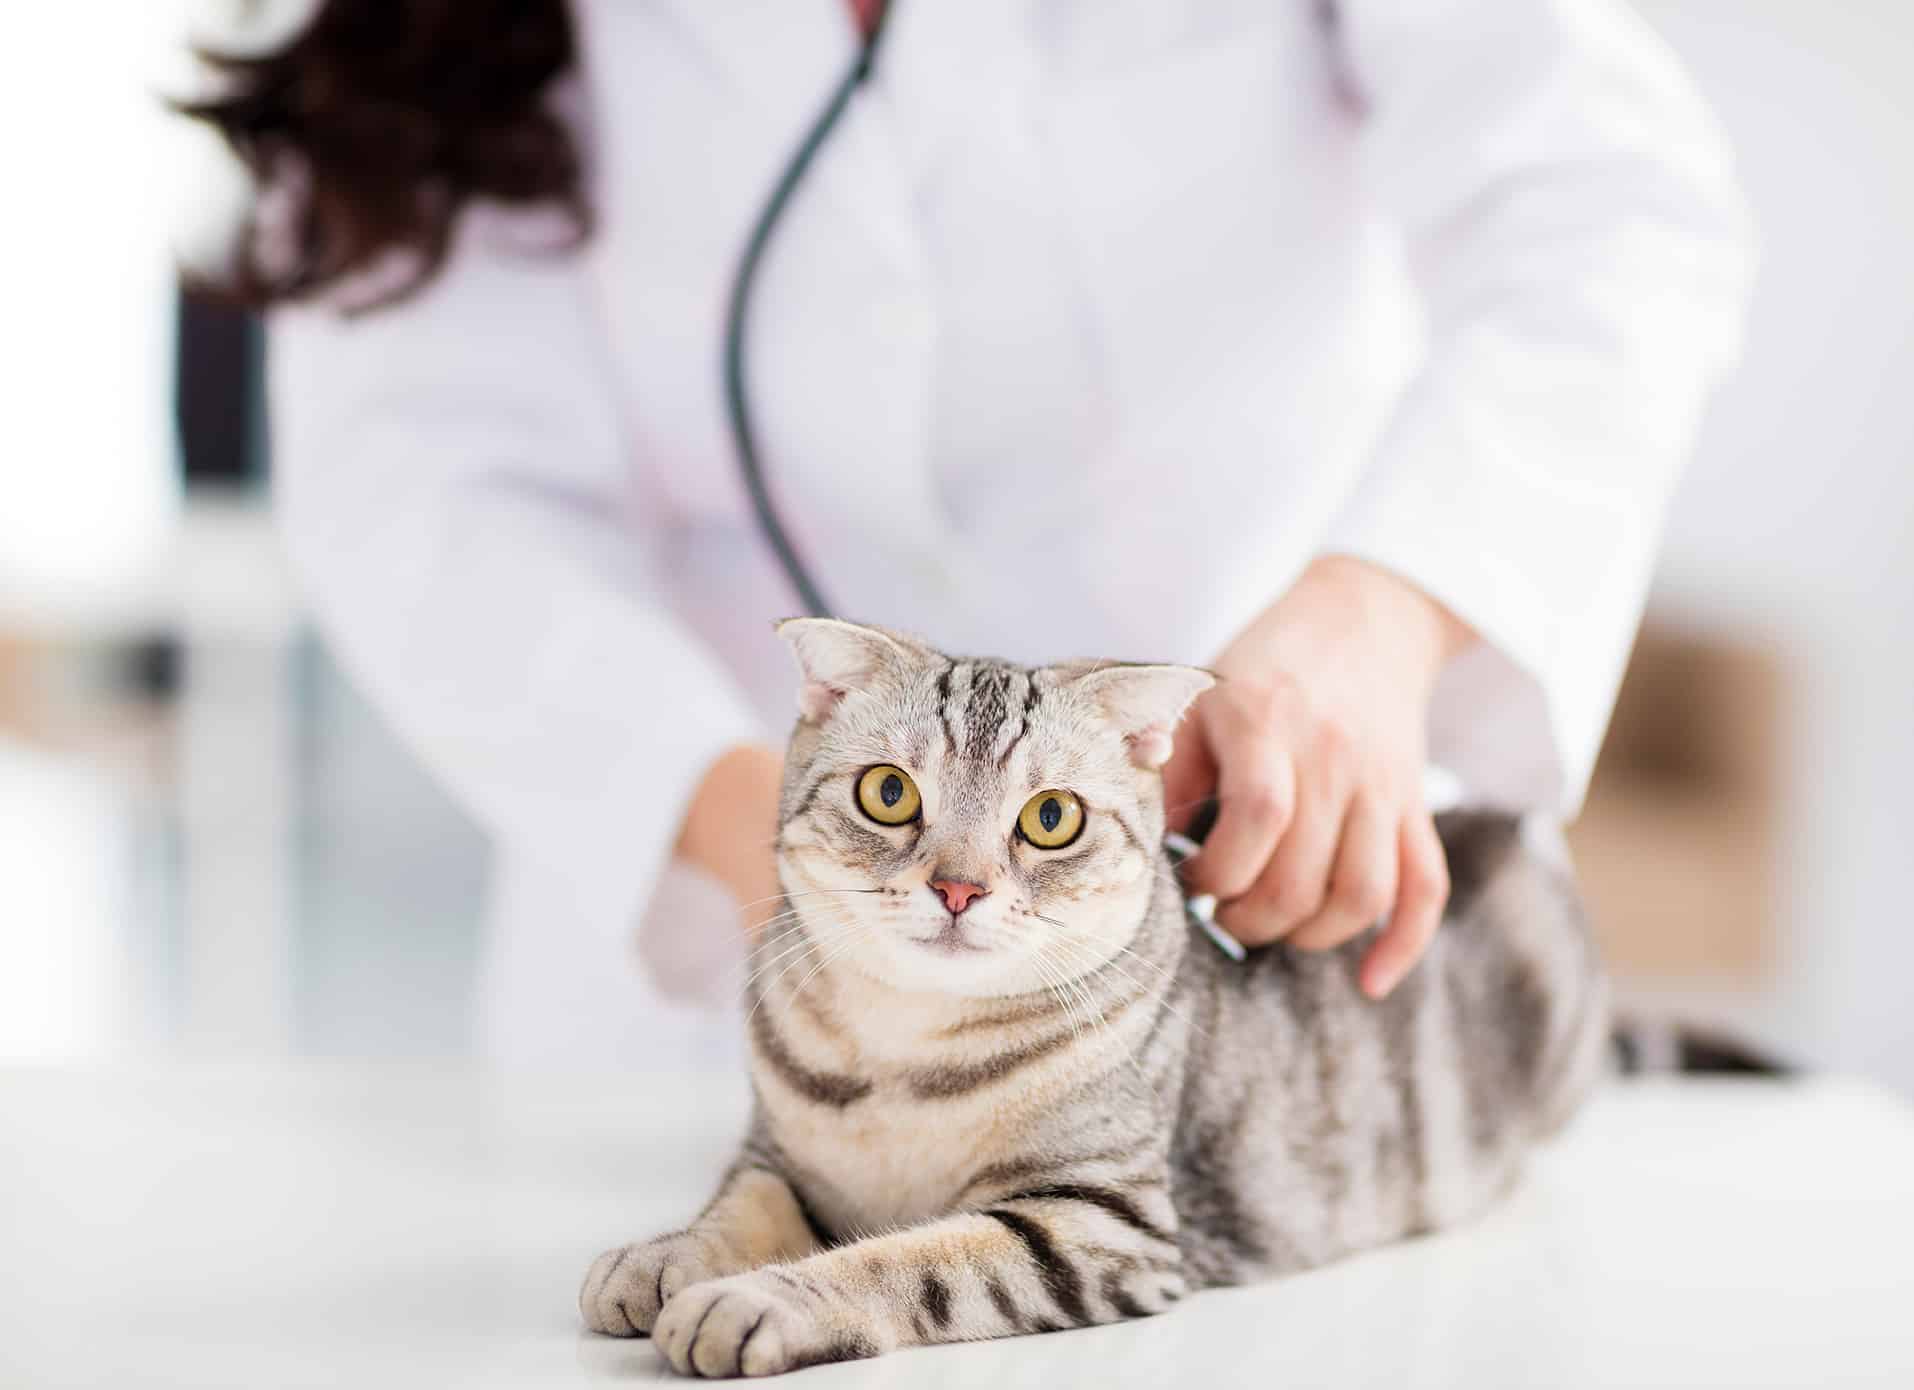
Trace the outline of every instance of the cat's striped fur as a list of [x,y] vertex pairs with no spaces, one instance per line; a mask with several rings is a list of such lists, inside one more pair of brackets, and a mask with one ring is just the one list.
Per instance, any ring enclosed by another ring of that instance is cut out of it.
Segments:
[[[778,848],[789,913],[755,943],[749,1024],[756,1111],[749,1138],[709,1206],[684,1230],[605,1254],[589,1270],[580,1301],[588,1325],[616,1335],[651,1334],[676,1369],[706,1375],[759,1374],[914,1345],[1055,1329],[1155,1314],[1197,1288],[1273,1276],[1470,1217],[1509,1186],[1528,1147],[1569,1116],[1601,1066],[1608,1028],[1605,986],[1566,872],[1504,816],[1450,815],[1439,822],[1454,885],[1445,923],[1425,960],[1384,1003],[1368,1002],[1354,983],[1360,945],[1313,956],[1274,945],[1235,965],[1190,931],[1164,855],[1159,764],[1168,730],[1208,677],[1179,668],[1064,666],[1033,671],[990,661],[953,661],[894,633],[808,620],[785,625],[805,671],[805,712],[791,744]],[[1035,791],[1071,789],[1089,810],[1079,842],[1043,852],[1013,834],[1017,807]],[[874,763],[906,768],[924,797],[920,822],[891,828],[859,814],[851,786]],[[925,884],[956,876],[989,888],[989,899],[954,919]]]

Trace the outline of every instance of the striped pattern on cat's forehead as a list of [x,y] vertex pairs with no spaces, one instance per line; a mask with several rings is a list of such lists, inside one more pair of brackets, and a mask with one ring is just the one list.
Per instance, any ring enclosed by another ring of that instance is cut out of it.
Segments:
[[983,660],[955,660],[946,665],[937,677],[936,689],[939,718],[943,729],[947,756],[1002,768],[1029,729],[1031,718],[1042,698],[1043,689],[1037,672],[1006,663]]

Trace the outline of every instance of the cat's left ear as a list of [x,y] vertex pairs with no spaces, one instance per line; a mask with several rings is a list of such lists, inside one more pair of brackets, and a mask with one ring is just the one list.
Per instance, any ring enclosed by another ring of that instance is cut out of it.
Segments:
[[791,645],[799,666],[801,680],[798,697],[801,716],[809,722],[823,722],[852,691],[869,691],[890,675],[902,674],[935,657],[935,653],[911,637],[884,629],[827,618],[794,618],[779,622],[775,631]]
[[1077,690],[1093,699],[1102,713],[1124,733],[1134,764],[1147,769],[1161,768],[1172,753],[1174,732],[1189,704],[1217,681],[1213,673],[1199,668],[1175,665],[1111,665],[1093,669],[1073,682]]

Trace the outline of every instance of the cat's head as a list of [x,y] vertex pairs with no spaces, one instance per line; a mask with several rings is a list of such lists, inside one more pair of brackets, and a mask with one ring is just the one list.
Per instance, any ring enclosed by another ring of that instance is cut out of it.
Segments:
[[1078,663],[1029,670],[996,661],[951,659],[904,635],[834,620],[794,618],[779,628],[796,653],[800,670],[800,717],[788,751],[778,842],[780,882],[829,958],[895,987],[981,997],[1022,993],[1085,974],[1121,952],[1143,920],[1158,879],[1164,819],[1160,772],[1182,713],[1214,677],[1190,667]]

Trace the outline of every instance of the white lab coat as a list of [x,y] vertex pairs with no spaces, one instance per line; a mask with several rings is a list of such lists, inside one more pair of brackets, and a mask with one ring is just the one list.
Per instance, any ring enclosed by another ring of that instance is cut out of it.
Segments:
[[[1641,604],[1660,516],[1710,384],[1733,354],[1750,265],[1742,213],[1720,137],[1666,50],[1613,0],[1211,0],[898,0],[878,66],[780,227],[757,288],[748,369],[772,487],[798,543],[845,615],[911,628],[952,649],[1014,656],[1206,659],[1317,552],[1352,552],[1408,576],[1470,622],[1485,640],[1442,681],[1432,717],[1431,755],[1486,800],[1571,811],[1581,794]],[[291,554],[317,617],[355,677],[493,835],[501,851],[488,995],[493,1048],[518,1057],[639,1045],[666,1015],[624,968],[633,924],[659,881],[688,791],[728,743],[780,737],[790,714],[790,664],[769,626],[797,604],[753,528],[721,409],[722,311],[745,234],[794,142],[853,55],[845,0],[579,0],[583,108],[599,227],[580,255],[527,252],[538,233],[501,215],[472,217],[444,275],[403,307],[347,320],[313,308],[277,314],[271,340],[276,483]]]

